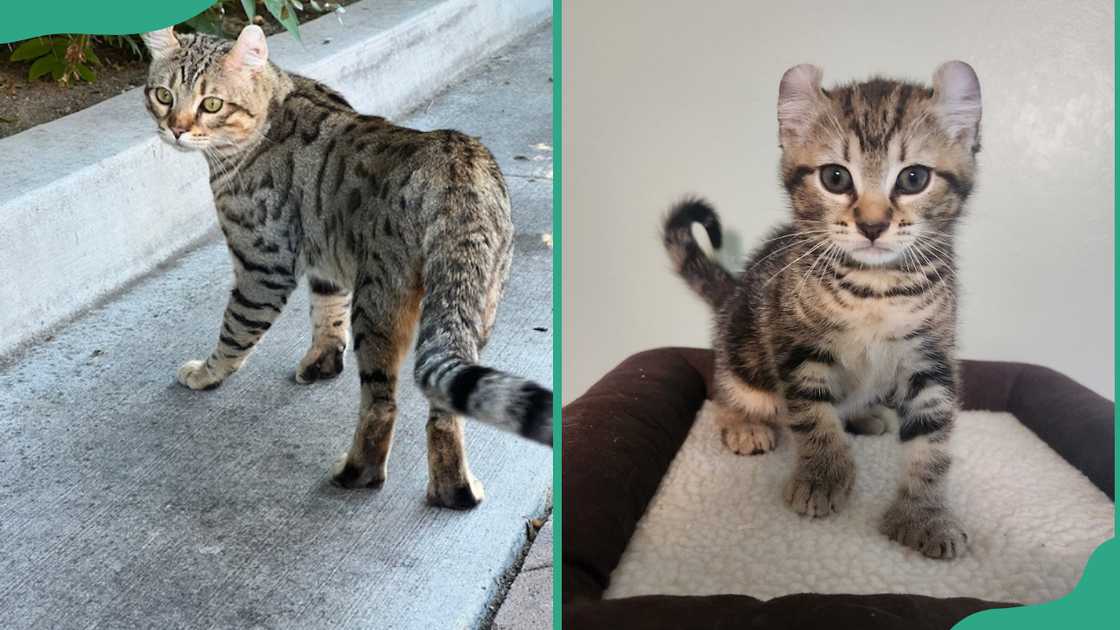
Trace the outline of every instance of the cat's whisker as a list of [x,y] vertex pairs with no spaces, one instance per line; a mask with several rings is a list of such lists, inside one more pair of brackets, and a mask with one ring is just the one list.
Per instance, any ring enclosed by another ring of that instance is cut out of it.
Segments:
[[814,242],[815,238],[807,238],[791,243],[785,243],[778,249],[770,253],[758,260],[749,262],[751,266],[755,266],[775,255],[798,246]]
[[760,243],[766,243],[798,237],[829,233],[831,229],[820,229],[822,230],[800,231],[760,241]]
[[769,278],[763,285],[765,287],[772,281],[790,267],[807,256],[811,254],[820,247],[831,242],[829,239],[823,239],[796,258]]
[[800,294],[805,283],[813,274],[814,269],[828,253],[829,254],[835,246],[834,242],[829,241],[829,246],[816,256],[812,264],[802,276],[801,280],[795,289],[795,293]]

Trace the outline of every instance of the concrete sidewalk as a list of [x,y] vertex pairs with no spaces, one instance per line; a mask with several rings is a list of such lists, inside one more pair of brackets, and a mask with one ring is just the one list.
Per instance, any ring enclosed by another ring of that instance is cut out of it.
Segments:
[[[175,369],[186,359],[201,358],[212,349],[232,277],[225,245],[212,239],[56,332],[52,339],[0,361],[0,628],[474,628],[494,603],[504,571],[524,552],[527,520],[545,514],[552,479],[551,451],[471,422],[466,436],[472,467],[486,487],[486,502],[468,513],[426,506],[425,404],[409,379],[402,379],[397,430],[387,484],[379,491],[342,491],[327,483],[327,466],[348,445],[357,416],[358,386],[352,358],[339,380],[307,386],[296,385],[291,376],[310,339],[306,295],[301,289],[243,369],[213,392],[191,392],[174,383]],[[551,32],[547,26],[506,49],[401,123],[423,128],[452,127],[480,137],[494,151],[508,176],[519,234],[513,275],[484,362],[551,384],[551,251],[542,240],[551,216]]]

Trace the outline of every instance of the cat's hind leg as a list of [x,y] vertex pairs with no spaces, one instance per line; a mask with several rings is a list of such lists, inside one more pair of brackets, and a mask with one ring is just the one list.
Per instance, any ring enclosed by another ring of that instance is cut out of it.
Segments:
[[862,411],[854,413],[844,419],[845,430],[850,433],[856,435],[878,436],[888,432],[898,425],[898,416],[891,408],[879,404]]
[[312,341],[310,347],[300,362],[295,377],[296,381],[303,384],[334,378],[342,372],[344,365],[344,354],[348,341],[351,297],[348,292],[332,283],[312,276],[309,280],[310,304],[310,317],[312,325]]
[[730,371],[717,368],[714,402],[716,409],[716,421],[719,427],[723,444],[734,453],[741,455],[757,455],[769,452],[777,446],[778,438],[777,423],[781,401],[778,394],[749,384]]
[[356,281],[351,312],[353,347],[357,360],[361,393],[359,418],[350,450],[332,467],[332,483],[349,488],[381,486],[386,477],[386,466],[392,442],[396,413],[395,394],[400,363],[407,351],[417,317],[421,290],[418,286],[386,286],[384,278],[362,273]]

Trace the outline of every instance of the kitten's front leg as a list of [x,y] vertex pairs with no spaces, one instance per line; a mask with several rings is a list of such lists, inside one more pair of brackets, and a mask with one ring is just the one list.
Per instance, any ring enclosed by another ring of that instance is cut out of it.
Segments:
[[793,349],[782,370],[786,403],[789,414],[789,426],[796,441],[798,458],[795,470],[785,488],[784,499],[797,513],[814,517],[823,517],[839,511],[845,506],[852,490],[855,473],[854,463],[840,417],[835,406],[835,395],[832,388],[831,372],[833,360],[827,353],[814,348],[800,347]]
[[235,285],[226,307],[217,345],[211,355],[205,360],[192,360],[182,365],[178,371],[177,378],[181,384],[195,390],[212,389],[220,385],[223,380],[239,368],[282,310],[295,284],[294,278],[271,275],[264,279],[248,272],[243,271],[237,274]]
[[900,405],[900,439],[904,447],[905,467],[895,500],[882,518],[881,531],[893,540],[915,549],[932,558],[952,559],[964,554],[967,549],[967,535],[959,520],[948,508],[945,495],[945,479],[951,461],[945,445],[957,413],[956,378],[946,357],[938,354],[928,364],[907,375],[900,390],[904,395]]

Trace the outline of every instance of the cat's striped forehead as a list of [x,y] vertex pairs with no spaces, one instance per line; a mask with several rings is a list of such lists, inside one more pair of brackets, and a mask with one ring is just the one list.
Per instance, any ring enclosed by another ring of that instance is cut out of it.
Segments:
[[830,132],[842,131],[846,141],[852,135],[858,144],[860,153],[876,153],[885,150],[897,136],[904,142],[906,136],[922,132],[922,125],[929,125],[931,132],[937,123],[926,115],[933,98],[933,90],[925,86],[880,78],[876,78],[863,82],[849,84],[823,91],[831,103],[833,117],[839,122],[841,130],[829,129]]
[[176,87],[180,85],[194,86],[204,75],[217,73],[220,69],[222,60],[233,47],[234,42],[202,34],[176,34],[180,47],[172,54],[163,59],[153,60],[149,72],[149,84],[171,86]]

